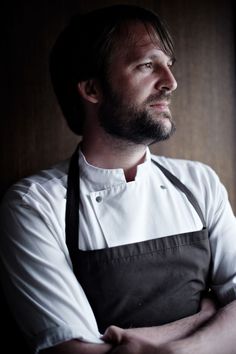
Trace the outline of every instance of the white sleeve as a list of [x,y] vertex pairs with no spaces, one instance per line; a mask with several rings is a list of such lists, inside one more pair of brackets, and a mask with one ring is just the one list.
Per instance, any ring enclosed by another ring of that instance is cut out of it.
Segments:
[[[63,231],[53,225],[50,219],[50,214],[54,215],[54,211],[35,200],[31,203],[25,200],[25,197],[14,192],[17,196],[5,199],[1,206],[0,213],[0,228],[1,232],[0,243],[0,255],[3,287],[8,301],[15,318],[29,343],[35,353],[40,350],[74,338],[93,343],[101,343],[99,331],[93,313],[85,295],[72,270],[66,246],[61,241],[64,236]],[[60,237],[56,234],[56,230],[61,233]]]
[[236,219],[231,207],[228,197],[227,191],[220,181],[217,175],[209,167],[208,169],[210,173],[210,178],[205,186],[208,191],[205,195],[206,217],[207,225],[209,229],[210,244],[211,248],[212,260],[211,288],[217,296],[221,304],[224,305],[236,299]]

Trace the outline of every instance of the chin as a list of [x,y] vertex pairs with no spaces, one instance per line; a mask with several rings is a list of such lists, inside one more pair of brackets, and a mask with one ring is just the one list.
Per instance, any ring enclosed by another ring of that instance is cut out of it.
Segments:
[[169,118],[165,118],[167,117],[163,118],[162,124],[163,126],[163,131],[164,129],[167,133],[168,132],[172,130],[172,123]]
[[172,119],[170,114],[164,113],[160,115],[159,115],[153,119],[155,121],[166,130],[167,128],[167,130],[171,130],[172,128]]

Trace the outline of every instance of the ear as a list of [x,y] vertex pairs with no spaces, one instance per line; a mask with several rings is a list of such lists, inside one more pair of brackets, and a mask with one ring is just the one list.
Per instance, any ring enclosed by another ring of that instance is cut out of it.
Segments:
[[78,83],[77,88],[79,93],[83,98],[91,103],[98,103],[101,97],[101,91],[98,83],[97,80],[93,79],[89,79],[91,80],[82,81]]

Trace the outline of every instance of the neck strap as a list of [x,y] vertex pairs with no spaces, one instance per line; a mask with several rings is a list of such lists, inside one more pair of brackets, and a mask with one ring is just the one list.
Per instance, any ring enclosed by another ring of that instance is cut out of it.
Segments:
[[[80,184],[80,180],[78,160],[78,152],[79,148],[78,146],[71,158],[69,166],[67,188],[66,215],[66,224],[65,228],[66,234],[66,243],[68,247],[73,265],[74,270],[76,266],[75,262],[77,258],[78,241],[79,233],[78,235],[79,225],[79,216]],[[204,217],[200,207],[196,199],[190,190],[176,177],[165,168],[157,162],[155,160],[151,160],[163,173],[171,183],[183,192],[187,197],[189,201],[193,206],[198,214],[202,222],[204,228],[206,228],[206,225]]]

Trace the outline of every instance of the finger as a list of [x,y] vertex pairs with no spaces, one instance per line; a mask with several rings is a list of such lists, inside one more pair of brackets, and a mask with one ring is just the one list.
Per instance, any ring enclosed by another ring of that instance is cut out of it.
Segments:
[[115,344],[118,344],[122,342],[123,335],[125,331],[121,328],[116,326],[109,326],[106,330],[103,336],[102,337],[103,340],[107,342],[111,342]]

